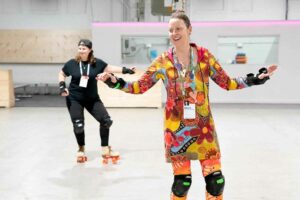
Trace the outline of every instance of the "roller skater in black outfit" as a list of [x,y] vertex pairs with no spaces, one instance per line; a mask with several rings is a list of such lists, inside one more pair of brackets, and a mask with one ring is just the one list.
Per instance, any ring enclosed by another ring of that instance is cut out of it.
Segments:
[[[92,47],[92,41],[85,39],[81,39],[78,44],[78,53],[74,59],[72,59],[65,63],[63,68],[59,73],[59,83],[60,95],[66,97],[66,103],[73,125],[74,132],[79,148],[77,152],[77,163],[84,163],[87,159],[85,152],[85,143],[84,120],[84,107],[100,124],[100,134],[102,151],[103,163],[106,164],[110,158],[114,164],[119,160],[119,153],[112,150],[112,149],[109,145],[109,129],[113,122],[111,119],[98,94],[97,83],[96,76],[102,72],[121,73],[127,73],[132,74],[135,72],[135,68],[129,68],[113,66],[108,64],[102,60],[94,57]],[[65,79],[70,75],[72,78],[68,89],[66,86]]]

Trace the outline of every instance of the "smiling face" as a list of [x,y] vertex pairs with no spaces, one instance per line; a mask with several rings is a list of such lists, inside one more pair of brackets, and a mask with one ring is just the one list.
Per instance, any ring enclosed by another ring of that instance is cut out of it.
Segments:
[[90,53],[90,52],[93,50],[83,45],[79,45],[78,48],[78,53],[82,61],[84,61],[88,60],[88,57]]
[[169,22],[169,36],[170,40],[175,47],[175,48],[178,47],[188,44],[190,39],[189,37],[191,33],[192,29],[191,26],[187,27],[187,26],[183,20],[178,18],[171,18]]

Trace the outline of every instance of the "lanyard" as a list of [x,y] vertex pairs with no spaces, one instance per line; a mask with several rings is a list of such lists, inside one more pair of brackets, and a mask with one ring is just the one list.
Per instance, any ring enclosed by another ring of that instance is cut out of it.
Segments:
[[[81,60],[79,64],[81,76],[83,75],[83,69],[82,62]],[[90,64],[88,64],[87,71],[87,76],[89,76],[90,68]]]
[[181,63],[180,64],[177,56],[174,51],[174,47],[172,50],[173,55],[174,59],[174,64],[178,72],[181,84],[181,87],[182,95],[185,96],[185,83],[183,83],[187,80],[186,77],[186,72],[188,72],[190,79],[193,82],[189,83],[189,84],[192,90],[195,90],[195,82],[194,80],[195,76],[196,62],[195,64],[194,54],[192,49],[190,46],[190,63],[187,69],[183,69],[183,67]]
[[[192,72],[192,75],[196,74],[195,73],[196,66],[197,64],[195,63],[194,54],[192,48],[190,48],[190,64],[187,69],[188,72]],[[182,65],[179,61],[177,56],[174,52],[174,48],[173,47],[172,51],[175,63],[174,64],[176,68],[179,72],[182,72],[184,70]],[[192,79],[194,79],[194,76],[191,76]],[[183,74],[179,73],[180,76]],[[184,78],[184,76],[181,77]]]

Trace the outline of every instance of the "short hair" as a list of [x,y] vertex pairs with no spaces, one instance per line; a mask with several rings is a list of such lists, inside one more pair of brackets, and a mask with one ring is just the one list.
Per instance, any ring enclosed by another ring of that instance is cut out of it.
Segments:
[[179,19],[183,20],[187,28],[189,28],[191,25],[190,19],[189,18],[185,13],[183,10],[176,10],[176,11],[172,13],[171,18],[172,19]]

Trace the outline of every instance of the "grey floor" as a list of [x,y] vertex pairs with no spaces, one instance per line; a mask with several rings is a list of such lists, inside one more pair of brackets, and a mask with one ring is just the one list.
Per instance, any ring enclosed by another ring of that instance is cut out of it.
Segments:
[[[88,162],[84,164],[75,163],[76,144],[73,136],[71,123],[66,108],[62,107],[16,107],[11,109],[0,108],[0,199],[7,200],[149,200],[169,200],[170,187],[173,181],[171,166],[164,161],[163,147],[162,120],[163,109],[120,109],[114,108],[108,109],[115,122],[111,130],[110,144],[121,153],[122,159],[118,165],[102,166],[100,158],[98,127],[96,122],[90,115],[86,113],[86,138]],[[290,200],[299,199],[300,177],[300,161],[299,157],[300,149],[300,105],[227,105],[217,104],[212,106],[214,117],[222,151],[223,172],[226,178],[226,188],[224,194],[224,199],[231,200]],[[192,162],[193,182],[189,194],[189,200],[204,200],[204,184],[198,162]]]

